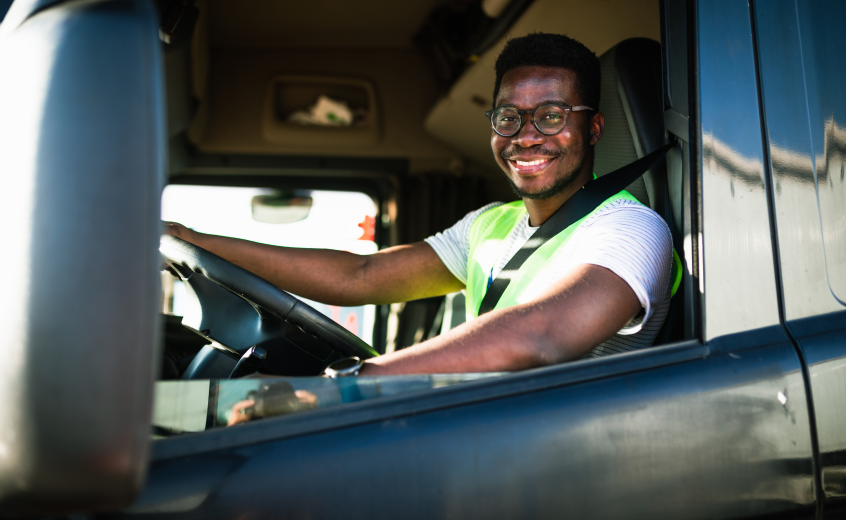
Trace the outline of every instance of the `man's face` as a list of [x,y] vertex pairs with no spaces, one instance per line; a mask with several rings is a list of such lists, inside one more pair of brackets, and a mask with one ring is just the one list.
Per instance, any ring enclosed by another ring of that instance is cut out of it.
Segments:
[[[581,174],[591,146],[599,139],[592,134],[591,120],[594,111],[570,112],[564,129],[555,135],[546,135],[538,131],[527,114],[523,116],[523,125],[518,133],[510,137],[502,137],[492,130],[491,145],[496,160],[510,181],[516,194],[522,198],[543,199],[552,197],[566,190]],[[568,69],[531,66],[512,69],[503,76],[495,107],[510,106],[519,110],[532,109],[548,103],[559,103],[574,106],[583,104],[575,89],[576,74]]]

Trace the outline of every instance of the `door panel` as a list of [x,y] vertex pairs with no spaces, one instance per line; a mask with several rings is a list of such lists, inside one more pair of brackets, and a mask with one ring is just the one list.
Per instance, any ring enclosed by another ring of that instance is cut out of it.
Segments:
[[843,306],[846,293],[846,180],[843,175],[846,158],[846,100],[842,93],[846,78],[846,58],[841,51],[846,45],[846,4],[837,1],[797,2],[779,0],[755,5],[761,84],[773,183],[778,253],[787,327],[798,343],[808,364],[818,440],[825,514],[840,515],[846,506],[846,379],[846,311]]
[[[639,362],[650,352],[545,369],[432,391],[425,396],[474,394],[473,402],[440,407],[428,412],[399,414],[384,420],[367,419],[378,414],[379,403],[361,404],[359,423],[335,429],[329,422],[333,410],[307,412],[316,420],[325,415],[323,429],[304,435],[286,425],[310,419],[306,413],[157,443],[188,443],[192,438],[215,437],[218,448],[182,457],[169,448],[169,458],[154,457],[146,491],[126,513],[139,520],[168,513],[168,518],[237,518],[250,511],[253,518],[463,518],[722,518],[783,513],[797,515],[813,514],[814,497],[809,424],[802,375],[795,350],[777,327],[715,341],[706,357],[672,365],[602,377],[571,385],[555,386],[555,375]],[[491,388],[531,374],[550,383],[536,390],[490,399],[479,398],[478,386]],[[251,429],[271,427],[294,432],[276,440],[231,446],[230,440],[249,439]],[[771,343],[755,347],[751,346],[768,337]]]
[[701,185],[703,222],[701,241],[704,267],[705,318],[705,338],[709,340],[719,336],[778,324],[779,320],[771,235],[764,175],[764,161],[749,8],[746,1],[724,1],[698,2],[698,43],[702,165]]
[[797,2],[795,7],[801,43],[803,74],[806,90],[806,98],[817,193],[823,245],[829,289],[841,304],[846,307],[846,97],[842,94],[846,80],[846,4],[836,0],[810,2]]
[[[772,173],[779,256],[784,294],[785,319],[789,320],[842,310],[846,287],[846,179],[840,180],[846,156],[846,99],[842,94],[842,87],[846,82],[846,59],[840,51],[846,47],[846,33],[843,21],[846,17],[846,4],[830,1],[828,14],[798,11],[793,1],[766,2],[766,8],[755,8],[762,93]],[[830,46],[836,38],[842,41],[837,49]],[[800,27],[801,23],[813,23],[815,27]]]
[[789,325],[792,334],[797,337],[810,367],[811,384],[816,422],[816,431],[819,445],[822,486],[825,497],[826,513],[841,514],[846,507],[846,311],[822,316],[793,321]]

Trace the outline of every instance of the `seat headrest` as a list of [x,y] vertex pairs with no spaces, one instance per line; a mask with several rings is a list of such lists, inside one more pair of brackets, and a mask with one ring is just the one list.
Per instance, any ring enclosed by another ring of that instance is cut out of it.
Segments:
[[[632,38],[619,43],[600,57],[602,79],[599,111],[605,115],[604,135],[596,146],[594,170],[598,176],[611,172],[662,146],[664,137],[662,101],[661,56],[660,43],[644,38]],[[656,186],[656,169],[664,168],[663,161],[626,189],[642,203],[651,207],[663,216],[667,208],[661,208],[662,190],[666,190],[666,186]]]

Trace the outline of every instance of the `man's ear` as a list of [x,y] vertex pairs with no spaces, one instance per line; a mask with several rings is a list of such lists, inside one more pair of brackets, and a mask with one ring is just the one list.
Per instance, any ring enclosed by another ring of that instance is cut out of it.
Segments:
[[604,115],[600,112],[596,112],[593,116],[590,121],[590,140],[589,145],[595,145],[600,140],[603,134],[604,130]]

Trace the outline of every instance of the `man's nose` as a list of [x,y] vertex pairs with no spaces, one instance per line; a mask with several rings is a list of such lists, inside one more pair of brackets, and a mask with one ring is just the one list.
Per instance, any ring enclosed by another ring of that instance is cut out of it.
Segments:
[[524,122],[521,129],[512,138],[512,142],[520,147],[527,148],[541,144],[546,140],[546,136],[537,130],[530,116],[529,115]]

